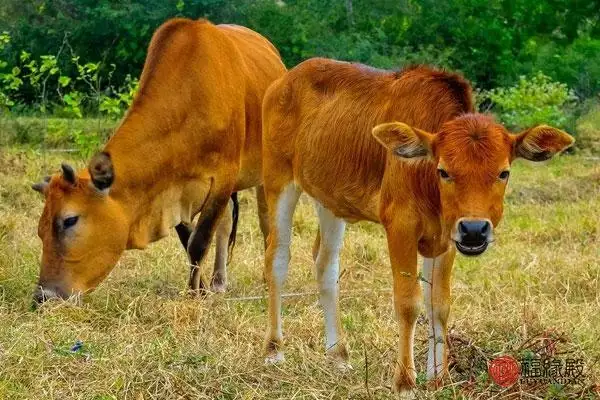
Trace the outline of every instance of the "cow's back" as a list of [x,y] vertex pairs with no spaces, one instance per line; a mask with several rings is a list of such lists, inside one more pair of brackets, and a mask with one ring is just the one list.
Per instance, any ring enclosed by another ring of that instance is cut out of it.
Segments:
[[261,111],[263,98],[268,87],[278,78],[284,74],[286,70],[280,58],[279,52],[268,40],[259,34],[247,28],[236,25],[223,24],[217,26],[230,39],[240,52],[245,79],[246,90],[245,97],[245,129],[246,135],[242,152],[242,165],[238,188],[240,189],[257,185],[262,173],[262,120]]
[[129,157],[115,157],[125,165],[118,165],[119,169],[131,171],[137,181],[151,183],[159,192],[172,183],[154,184],[155,176],[184,181],[203,180],[226,169],[240,168],[236,186],[239,190],[259,184],[261,180],[261,120],[260,107],[265,90],[272,81],[286,71],[274,47],[262,36],[246,28],[224,25],[216,25],[204,20],[174,19],[162,25],[153,36],[140,81],[140,89],[123,123],[105,148],[112,154],[129,154],[143,149],[152,156],[152,162],[139,165],[140,159]]
[[[458,115],[472,110],[470,86],[459,76],[423,67],[410,68],[400,72],[383,71],[360,65],[324,59],[311,59],[291,70],[270,88],[263,106],[265,146],[269,146],[269,156],[277,157],[280,164],[289,163],[293,168],[293,178],[305,191],[343,218],[378,220],[379,192],[386,164],[386,151],[374,138],[371,133],[373,127],[382,122],[399,121],[433,132],[437,131],[442,123]],[[265,171],[266,180],[269,172]]]

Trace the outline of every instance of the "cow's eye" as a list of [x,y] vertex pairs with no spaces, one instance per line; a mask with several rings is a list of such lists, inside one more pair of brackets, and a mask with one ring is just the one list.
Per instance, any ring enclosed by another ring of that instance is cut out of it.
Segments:
[[73,217],[68,217],[63,220],[63,228],[66,229],[67,229],[75,225],[78,221],[79,216],[71,216]]
[[437,168],[439,169],[437,170],[440,177],[445,180],[449,180],[450,178],[450,176],[447,171],[441,168]]
[[501,172],[498,177],[501,180],[506,180],[508,179],[510,175],[510,171],[506,170],[505,170]]

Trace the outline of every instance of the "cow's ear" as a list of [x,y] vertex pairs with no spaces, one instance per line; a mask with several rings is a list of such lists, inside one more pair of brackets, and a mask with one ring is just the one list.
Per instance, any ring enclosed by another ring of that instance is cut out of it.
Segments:
[[40,182],[36,183],[31,186],[32,189],[38,192],[43,194],[46,192],[47,188],[48,187],[51,180],[51,176],[47,176]]
[[514,158],[522,158],[533,161],[543,161],[548,159],[570,147],[575,142],[574,138],[562,130],[545,125],[540,125],[524,131],[514,136],[513,149]]
[[373,129],[372,134],[381,144],[387,148],[394,154],[402,158],[412,159],[413,158],[424,158],[431,155],[431,145],[435,135],[399,122],[392,122],[378,125]]
[[106,152],[100,152],[93,156],[88,167],[89,173],[93,184],[96,189],[105,194],[107,194],[114,180],[114,170],[110,154]]

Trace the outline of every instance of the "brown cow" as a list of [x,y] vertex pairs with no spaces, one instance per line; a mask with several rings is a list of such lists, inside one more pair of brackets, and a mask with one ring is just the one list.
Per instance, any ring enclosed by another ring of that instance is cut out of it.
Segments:
[[413,342],[416,319],[420,311],[421,292],[417,262],[418,252],[425,258],[422,273],[427,313],[431,324],[427,373],[430,379],[441,379],[447,372],[446,330],[449,310],[450,276],[456,249],[467,255],[480,255],[493,240],[493,227],[499,223],[503,210],[503,199],[511,162],[518,157],[536,161],[548,159],[572,144],[573,140],[567,133],[548,126],[537,126],[514,136],[488,116],[473,113],[470,85],[461,76],[421,66],[398,72],[381,71],[366,66],[323,59],[311,59],[292,69],[268,89],[263,106],[263,169],[270,228],[265,268],[269,289],[269,323],[267,335],[267,363],[282,360],[281,292],[289,264],[292,215],[301,190],[307,192],[315,201],[319,220],[321,241],[315,258],[321,305],[324,310],[327,354],[343,366],[348,358],[338,310],[339,255],[346,221],[366,220],[381,223],[386,231],[393,276],[394,304],[400,328],[399,356],[393,384],[394,390],[407,393],[414,387],[416,374],[413,358]]
[[[38,233],[44,244],[38,288],[34,296],[38,302],[51,297],[65,297],[93,289],[107,276],[125,249],[143,249],[150,243],[167,235],[170,228],[175,226],[182,242],[186,246],[191,266],[190,289],[197,291],[204,288],[198,268],[203,259],[216,227],[234,192],[261,185],[261,103],[267,87],[285,72],[279,53],[267,39],[244,27],[232,25],[214,25],[204,20],[173,19],[162,25],[152,38],[140,82],[140,88],[128,113],[101,153],[92,158],[88,169],[76,173],[68,166],[63,166],[63,173],[52,176],[50,180],[33,186],[45,194],[45,207],[39,223]],[[218,290],[224,287],[224,260],[227,241],[220,240],[212,287]],[[221,224],[222,238],[226,238],[231,228],[231,218]],[[265,212],[262,187],[258,187],[259,209]],[[200,214],[195,230],[191,229],[191,222],[196,214]]]

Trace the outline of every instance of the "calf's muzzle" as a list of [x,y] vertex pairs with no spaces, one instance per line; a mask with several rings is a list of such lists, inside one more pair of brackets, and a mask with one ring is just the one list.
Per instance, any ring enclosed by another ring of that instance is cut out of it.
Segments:
[[489,244],[492,241],[493,229],[491,222],[486,219],[462,219],[457,222],[455,242],[457,250],[465,255],[474,256],[482,254],[487,248]]

